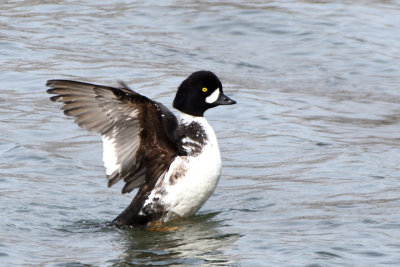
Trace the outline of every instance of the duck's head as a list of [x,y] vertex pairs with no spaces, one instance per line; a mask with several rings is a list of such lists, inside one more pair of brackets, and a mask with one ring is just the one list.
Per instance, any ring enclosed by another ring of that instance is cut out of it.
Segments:
[[202,70],[193,73],[180,84],[173,103],[173,107],[184,113],[194,116],[202,116],[207,109],[215,107],[219,105],[228,105],[235,104],[236,102],[223,94],[223,90],[221,82],[215,74],[209,71]]

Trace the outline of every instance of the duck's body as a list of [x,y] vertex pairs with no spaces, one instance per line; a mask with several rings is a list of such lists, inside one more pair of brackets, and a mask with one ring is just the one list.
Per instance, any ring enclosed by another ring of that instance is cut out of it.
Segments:
[[110,186],[122,179],[126,182],[122,192],[129,192],[138,187],[138,192],[129,206],[112,222],[116,225],[144,225],[155,221],[164,222],[177,217],[185,217],[194,214],[212,194],[219,180],[221,169],[220,153],[215,133],[203,116],[204,110],[222,104],[234,104],[235,102],[223,95],[222,86],[217,77],[210,72],[200,71],[193,74],[180,85],[173,106],[182,112],[179,121],[168,109],[158,102],[153,101],[130,90],[125,86],[121,88],[115,88],[64,80],[50,80],[47,85],[53,87],[47,91],[56,95],[51,100],[65,102],[63,108],[66,115],[75,116],[78,124],[85,129],[101,133],[103,142],[103,159]]
[[172,162],[168,171],[163,179],[159,180],[150,195],[144,206],[152,202],[156,199],[162,199],[167,210],[176,215],[183,217],[189,216],[193,214],[203,205],[213,192],[218,182],[221,171],[221,161],[219,149],[215,134],[205,118],[193,117],[189,115],[183,114],[181,122],[182,126],[196,129],[196,133],[191,137],[184,137],[182,140],[182,147],[187,151],[187,156],[177,156]]

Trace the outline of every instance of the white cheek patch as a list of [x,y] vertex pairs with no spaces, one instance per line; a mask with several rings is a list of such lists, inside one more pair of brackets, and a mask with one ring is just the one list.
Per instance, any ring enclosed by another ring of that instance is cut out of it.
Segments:
[[214,103],[219,98],[220,94],[220,90],[218,87],[211,95],[207,97],[205,101],[210,104]]

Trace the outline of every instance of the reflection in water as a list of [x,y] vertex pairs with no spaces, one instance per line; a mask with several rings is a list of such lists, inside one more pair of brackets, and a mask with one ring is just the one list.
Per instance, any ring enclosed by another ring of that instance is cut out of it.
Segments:
[[239,238],[239,234],[225,234],[220,232],[221,222],[212,218],[217,214],[212,214],[196,215],[181,221],[168,224],[168,226],[178,226],[179,230],[166,231],[162,232],[156,231],[151,231],[141,228],[140,229],[130,228],[120,230],[121,237],[117,244],[124,246],[122,255],[123,259],[113,260],[114,263],[138,264],[158,265],[181,264],[211,264],[215,263],[222,264],[229,264],[232,260],[226,253],[225,249]]

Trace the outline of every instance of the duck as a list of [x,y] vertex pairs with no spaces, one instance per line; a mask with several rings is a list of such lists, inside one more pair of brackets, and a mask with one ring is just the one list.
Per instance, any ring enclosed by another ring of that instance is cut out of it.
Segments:
[[120,82],[119,87],[113,87],[63,79],[47,80],[48,93],[54,95],[49,98],[54,102],[60,102],[65,115],[74,117],[77,124],[83,129],[101,134],[103,147],[103,159],[109,188],[121,180],[125,183],[122,189],[122,195],[138,189],[129,206],[110,223],[114,226],[142,226],[165,223],[178,218],[184,218],[195,214],[209,198],[215,190],[221,174],[221,156],[215,132],[203,115],[208,109],[223,105],[237,104],[234,100],[224,94],[222,84],[218,77],[211,71],[202,70],[191,73],[178,87],[172,106],[180,112],[179,119],[164,105],[132,90],[125,83]]

